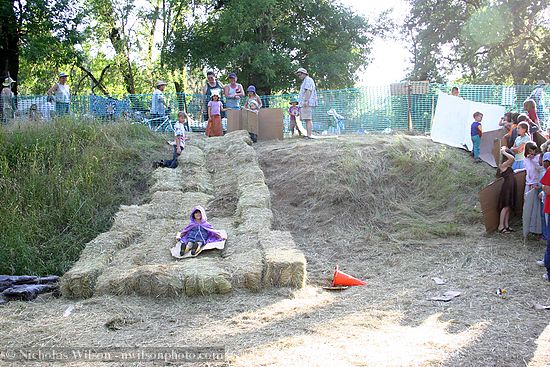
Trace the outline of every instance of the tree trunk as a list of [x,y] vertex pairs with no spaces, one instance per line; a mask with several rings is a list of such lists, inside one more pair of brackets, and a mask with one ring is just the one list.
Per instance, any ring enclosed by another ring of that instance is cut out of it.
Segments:
[[[0,0],[0,8],[2,11],[0,14],[1,25],[0,26],[0,75],[2,83],[6,77],[10,76],[12,79],[17,80],[19,68],[19,38],[17,22],[12,0]],[[17,84],[14,84],[12,90],[17,95]]]

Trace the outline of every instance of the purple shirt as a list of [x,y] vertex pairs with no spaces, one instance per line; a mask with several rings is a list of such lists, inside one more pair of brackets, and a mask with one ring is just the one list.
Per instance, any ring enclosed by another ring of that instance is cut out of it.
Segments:
[[220,101],[211,101],[209,102],[208,103],[208,107],[212,108],[211,109],[211,114],[212,116],[216,115],[220,115],[220,113],[222,106],[222,102]]

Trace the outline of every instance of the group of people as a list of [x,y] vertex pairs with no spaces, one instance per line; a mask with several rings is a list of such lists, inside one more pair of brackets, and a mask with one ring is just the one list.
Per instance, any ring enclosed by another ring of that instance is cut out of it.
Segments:
[[[543,142],[541,125],[536,112],[536,103],[531,99],[527,99],[524,104],[525,113],[518,113],[508,112],[501,118],[500,125],[504,127],[506,132],[501,141],[500,157],[496,175],[503,178],[503,183],[498,202],[499,216],[498,232],[505,234],[515,232],[510,226],[510,214],[517,209],[517,187],[514,173],[522,170],[526,170],[525,194],[535,189],[540,201],[540,210],[536,209],[535,213],[531,216],[531,220],[540,221],[540,238],[548,243],[543,260],[536,261],[538,265],[546,267],[546,273],[542,276],[546,281],[550,280],[550,169],[550,139],[539,145],[536,141]],[[474,159],[479,162],[479,143],[482,132],[481,123],[483,115],[477,111],[474,115],[475,120],[471,125]]]

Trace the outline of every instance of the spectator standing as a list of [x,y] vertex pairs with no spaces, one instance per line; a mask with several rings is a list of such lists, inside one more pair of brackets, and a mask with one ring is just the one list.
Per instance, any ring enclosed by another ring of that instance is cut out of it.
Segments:
[[256,93],[256,89],[255,86],[251,85],[247,88],[247,92],[248,96],[246,102],[245,100],[244,108],[256,113],[258,113],[259,110],[262,106],[262,102],[260,98]]
[[240,105],[240,101],[243,96],[244,98],[244,89],[241,84],[237,83],[237,77],[235,73],[230,73],[228,77],[231,82],[224,87],[224,94],[226,97],[226,108],[230,109],[239,110],[241,109]]
[[291,131],[291,135],[294,136],[294,132],[296,129],[298,133],[301,138],[302,134],[300,130],[297,125],[297,118],[300,114],[300,109],[298,105],[299,101],[295,97],[291,99],[290,104],[291,105],[288,110],[288,111],[290,118],[290,124],[289,128]]
[[54,99],[55,105],[55,109],[57,116],[63,116],[69,114],[70,108],[70,102],[71,98],[70,89],[67,84],[68,74],[61,72],[59,74],[59,78],[58,82],[53,85],[47,92],[50,100]]
[[306,69],[300,67],[296,72],[297,75],[302,82],[300,89],[299,98],[299,103],[301,120],[305,121],[307,134],[306,138],[311,139],[312,137],[312,122],[313,110],[317,105],[317,97],[316,88],[315,84],[313,80],[309,75]]
[[166,87],[167,83],[159,80],[155,85],[155,89],[153,93],[150,112],[152,118],[157,118],[165,116],[169,107],[164,97],[164,91]]
[[217,94],[221,98],[223,91],[223,85],[217,80],[213,71],[209,71],[207,74],[207,81],[203,89],[203,95],[205,96],[204,103],[204,108],[203,117],[206,122],[209,118],[208,113],[208,105],[211,100],[212,94]]
[[11,85],[16,81],[10,77],[6,77],[2,85],[2,89],[0,93],[0,110],[2,122],[6,122],[14,117],[14,95],[11,89]]
[[224,109],[221,101],[219,101],[219,96],[217,93],[213,93],[211,97],[212,100],[208,103],[208,122],[205,133],[209,137],[219,136],[223,136],[223,130],[221,120],[221,113]]
[[472,115],[475,121],[471,124],[471,137],[473,145],[473,151],[472,149],[474,160],[477,163],[481,162],[480,155],[480,146],[482,134],[482,126],[481,122],[484,115],[480,112],[476,112]]
[[536,87],[535,88],[531,93],[529,97],[531,99],[536,103],[536,112],[539,119],[539,121],[545,121],[544,110],[545,109],[544,102],[544,93],[545,81],[543,80],[539,80]]

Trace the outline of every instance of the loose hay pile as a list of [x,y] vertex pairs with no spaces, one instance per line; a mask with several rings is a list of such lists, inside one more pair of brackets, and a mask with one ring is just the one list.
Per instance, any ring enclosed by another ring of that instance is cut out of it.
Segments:
[[[72,298],[87,298],[97,295],[137,295],[155,297],[195,296],[229,292],[236,287],[242,287],[255,291],[268,287],[303,287],[306,277],[306,263],[304,255],[297,249],[289,232],[271,231],[272,216],[270,194],[247,132],[236,132],[217,139],[205,139],[198,137],[186,147],[179,160],[178,169],[161,168],[154,171],[150,202],[141,206],[124,206],[116,216],[112,228],[89,243],[74,267],[63,276],[61,283],[62,295]],[[209,212],[209,221],[230,234],[223,257],[217,252],[207,252],[196,258],[178,261],[171,257],[169,250],[175,242],[175,234],[188,222],[188,214],[195,205],[203,205]]]

